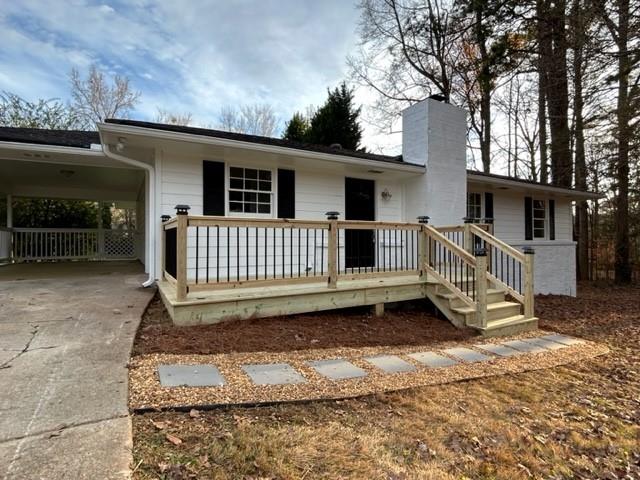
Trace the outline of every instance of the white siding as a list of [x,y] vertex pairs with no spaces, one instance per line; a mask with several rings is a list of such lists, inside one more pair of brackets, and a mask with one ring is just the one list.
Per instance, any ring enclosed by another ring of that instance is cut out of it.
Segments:
[[[324,169],[303,168],[280,165],[275,160],[226,160],[222,158],[187,156],[165,153],[162,160],[161,177],[161,214],[174,215],[176,204],[187,204],[191,207],[190,214],[199,215],[203,213],[203,196],[202,163],[204,159],[224,162],[229,165],[250,166],[275,170],[279,167],[295,170],[296,219],[325,220],[327,211],[340,211],[340,219],[344,219],[345,203],[345,177],[367,178],[375,181],[376,221],[402,221],[403,184],[393,181],[387,181],[380,175],[345,171],[341,168],[335,172]],[[237,241],[235,229],[231,229],[228,245],[231,256],[227,262],[226,254],[227,250],[226,229],[221,229],[218,250],[216,232],[210,231],[209,242],[209,254],[214,257],[218,251],[225,253],[220,260],[221,271],[217,273],[226,280],[228,271],[231,281],[239,275],[241,279],[249,273],[249,278],[255,278],[256,264],[260,278],[264,274],[265,261],[271,277],[275,271],[280,277],[284,268],[285,277],[293,272],[296,276],[300,270],[312,273],[314,267],[319,275],[322,262],[326,273],[328,236],[325,231],[323,246],[321,232],[317,230],[315,241],[311,230],[307,249],[306,232],[302,230],[300,243],[301,259],[297,258],[298,243],[296,230],[292,241],[289,231],[284,233],[285,256],[282,255],[283,233],[278,229],[274,243],[273,230],[268,230],[266,242],[262,238],[264,231],[259,231],[258,254],[255,253],[255,231],[249,230],[248,235],[242,228]],[[198,263],[198,276],[200,280],[206,279],[206,233],[200,228],[197,250],[195,229],[190,229],[188,243],[188,277],[193,280],[196,274],[196,251],[200,251]],[[402,251],[405,246],[398,238],[397,244],[394,240],[380,241],[380,248],[385,249],[388,266],[392,250]],[[344,232],[340,233],[340,262],[344,267]],[[210,256],[209,277],[215,279],[216,273]],[[381,193],[386,189],[393,195],[389,200],[382,200]],[[277,215],[276,195],[274,195],[273,218]],[[247,269],[246,257],[247,245],[249,249],[249,264]],[[277,194],[277,180],[274,175],[274,194]],[[276,252],[275,259],[273,255],[274,244]],[[290,254],[292,244],[294,255]]]
[[[534,272],[535,293],[549,293],[575,296],[576,291],[575,244],[572,231],[572,206],[570,200],[538,193],[510,192],[498,190],[493,190],[494,198],[494,235],[504,241],[521,250],[525,247],[531,247],[535,249]],[[525,195],[537,199],[545,200],[547,212],[546,216],[545,239],[525,240],[525,225],[524,202]],[[549,240],[549,226],[548,203],[549,199],[555,199],[555,240]],[[483,193],[487,190],[473,186],[469,186],[469,191]],[[484,215],[484,196],[483,198],[483,217]]]

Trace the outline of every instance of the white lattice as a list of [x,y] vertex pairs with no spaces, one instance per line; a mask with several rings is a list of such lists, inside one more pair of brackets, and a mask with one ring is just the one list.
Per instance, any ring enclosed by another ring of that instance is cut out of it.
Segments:
[[115,230],[104,230],[104,257],[131,258],[135,257],[135,232],[131,231]]

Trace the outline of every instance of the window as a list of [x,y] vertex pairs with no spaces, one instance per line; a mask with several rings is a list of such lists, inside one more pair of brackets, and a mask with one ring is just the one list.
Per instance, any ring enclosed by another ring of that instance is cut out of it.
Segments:
[[482,197],[480,193],[475,193],[469,192],[467,199],[467,217],[471,219],[478,220],[482,217],[482,203],[481,201]]
[[545,238],[545,200],[537,200],[533,199],[533,234],[534,238]]
[[272,210],[272,172],[269,170],[263,170],[250,168],[230,167],[229,172],[229,213],[236,213],[263,214],[271,214]]

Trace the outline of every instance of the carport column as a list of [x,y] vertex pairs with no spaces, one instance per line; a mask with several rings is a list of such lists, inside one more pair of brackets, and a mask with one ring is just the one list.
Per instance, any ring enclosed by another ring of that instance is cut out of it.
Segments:
[[13,226],[13,220],[12,199],[12,195],[7,193],[6,198],[6,224],[7,228],[12,228]]

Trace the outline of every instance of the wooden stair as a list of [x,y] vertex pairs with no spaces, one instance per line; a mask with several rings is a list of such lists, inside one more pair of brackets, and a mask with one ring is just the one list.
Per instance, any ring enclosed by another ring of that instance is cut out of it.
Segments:
[[486,327],[477,326],[476,309],[466,304],[446,286],[442,284],[428,284],[427,289],[427,296],[448,320],[458,327],[470,327],[479,331],[482,335],[487,337],[505,335],[510,335],[537,329],[538,321],[536,317],[527,318],[523,313],[522,304],[507,300],[507,294],[504,290],[493,288],[489,284],[487,290],[487,323]]

